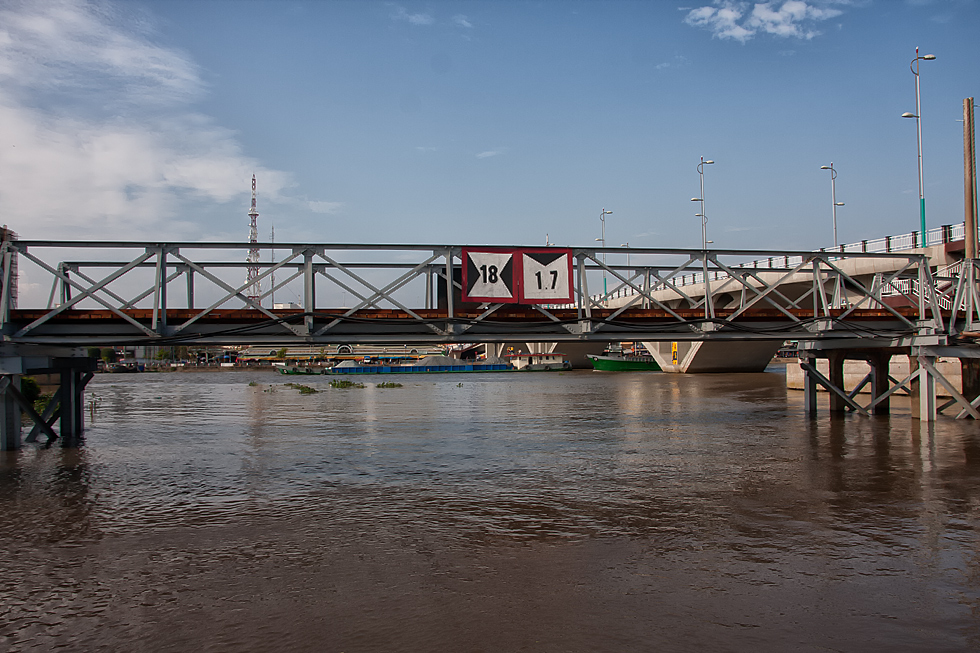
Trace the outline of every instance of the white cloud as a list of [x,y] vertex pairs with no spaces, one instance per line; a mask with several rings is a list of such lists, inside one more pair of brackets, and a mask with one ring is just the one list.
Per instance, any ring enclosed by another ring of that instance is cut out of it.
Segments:
[[[221,229],[220,225],[191,218],[219,207],[221,213],[238,217],[246,210],[240,206],[222,207],[226,202],[240,202],[250,191],[251,174],[256,173],[263,199],[289,201],[281,192],[293,185],[289,173],[267,169],[243,153],[235,134],[191,109],[191,103],[207,91],[195,65],[185,54],[151,43],[145,20],[134,23],[108,5],[76,0],[8,0],[0,6],[0,138],[0,203],[4,208],[3,220],[25,238],[135,238],[165,235],[169,239],[194,239]],[[330,203],[312,202],[308,210],[328,208]]]
[[435,22],[433,17],[431,15],[423,13],[410,14],[404,7],[395,5],[394,11],[391,15],[391,19],[394,20],[404,21],[414,25],[431,25]]
[[490,150],[486,151],[476,154],[476,158],[483,159],[491,157],[496,156],[502,153],[504,151],[501,149],[497,149],[495,150]]
[[736,40],[743,43],[760,33],[810,40],[821,33],[815,27],[816,23],[839,16],[844,12],[837,7],[851,4],[850,0],[792,0],[759,2],[752,4],[737,0],[715,0],[712,6],[703,6],[690,10],[684,20],[689,25],[709,30],[716,38]]
[[474,26],[472,24],[465,15],[460,14],[453,16],[453,23],[459,26],[466,28],[471,28]]
[[315,201],[307,201],[306,205],[312,212],[320,214],[330,214],[335,213],[343,207],[345,203],[339,202]]
[[658,63],[655,67],[656,70],[662,70],[673,67],[680,67],[689,64],[689,60],[685,57],[681,55],[675,55],[672,61]]

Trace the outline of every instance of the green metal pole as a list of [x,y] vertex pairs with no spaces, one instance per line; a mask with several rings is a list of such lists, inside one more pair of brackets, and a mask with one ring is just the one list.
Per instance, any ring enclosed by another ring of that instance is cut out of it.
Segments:
[[924,247],[926,246],[926,229],[925,206],[925,199],[923,196],[920,200],[920,217],[921,233],[922,239],[921,246]]

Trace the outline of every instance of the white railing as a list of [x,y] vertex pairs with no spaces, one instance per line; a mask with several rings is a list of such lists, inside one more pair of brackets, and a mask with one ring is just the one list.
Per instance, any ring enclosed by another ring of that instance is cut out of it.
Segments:
[[[921,233],[916,231],[909,233],[884,237],[845,244],[829,249],[823,248],[813,251],[851,253],[875,253],[906,252],[921,247]],[[965,223],[945,225],[926,231],[926,246],[940,245],[964,239]],[[744,269],[791,269],[803,263],[803,256],[777,256],[739,264],[733,267]],[[671,282],[678,287],[688,287],[704,283],[704,272],[695,272],[690,274],[674,277]],[[602,294],[592,295],[595,302],[636,295],[633,289],[618,289],[607,297]],[[906,280],[909,282],[903,292],[893,289],[884,292],[883,295],[918,294],[913,289],[912,280]],[[722,281],[730,278],[729,274],[723,271],[709,271],[708,276],[710,281]],[[941,308],[951,308],[952,298],[940,299]],[[952,272],[939,276],[956,276]],[[828,260],[836,260],[832,257]]]

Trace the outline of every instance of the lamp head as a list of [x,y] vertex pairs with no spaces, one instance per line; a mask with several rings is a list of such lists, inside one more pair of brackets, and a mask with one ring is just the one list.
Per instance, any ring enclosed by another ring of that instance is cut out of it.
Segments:
[[932,54],[928,54],[921,57],[922,59],[927,60],[935,60],[936,56]]
[[704,200],[702,198],[698,198],[694,197],[696,198],[691,198],[691,201],[694,202],[700,202]]
[[825,170],[833,169],[829,166],[823,165],[825,166],[821,166],[820,169]]
[[918,116],[910,112],[906,112],[901,115],[901,117],[906,118],[917,118]]

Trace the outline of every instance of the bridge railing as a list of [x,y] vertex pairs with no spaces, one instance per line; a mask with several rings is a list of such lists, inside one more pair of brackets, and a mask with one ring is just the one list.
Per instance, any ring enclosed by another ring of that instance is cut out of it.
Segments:
[[[925,245],[922,244],[922,235],[919,231],[844,244],[834,248],[820,248],[820,252],[848,254],[861,253],[905,253],[924,246],[941,245],[963,240],[965,233],[965,223],[941,226],[926,231]],[[781,257],[777,255],[738,264],[738,268],[771,269],[786,269],[800,264],[804,256],[791,256],[787,254]],[[882,288],[885,296],[918,295],[918,291],[913,291],[912,281],[907,280],[899,284],[902,290],[892,287]],[[679,277],[674,285],[687,287],[704,284],[705,272],[697,272]],[[719,281],[728,278],[727,272],[715,270],[708,273],[708,281]],[[944,296],[941,300],[942,308],[949,308],[953,299]],[[621,295],[615,295],[613,299],[633,293],[625,293]],[[596,295],[597,300],[602,296]]]

